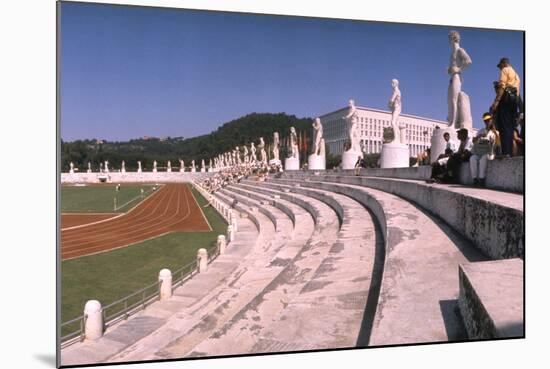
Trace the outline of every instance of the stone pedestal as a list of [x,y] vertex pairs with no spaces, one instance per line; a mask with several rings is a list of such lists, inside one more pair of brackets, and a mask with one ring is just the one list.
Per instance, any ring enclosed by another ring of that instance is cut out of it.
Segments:
[[281,165],[281,161],[278,159],[273,159],[269,160],[269,165]]
[[449,133],[451,140],[457,141],[457,136],[455,128],[451,127],[444,127],[446,128],[435,129],[431,138],[431,142],[430,163],[435,162],[439,156],[445,152],[446,142],[443,137],[444,133]]
[[195,173],[196,171],[196,169],[195,168],[191,168],[191,172]]
[[84,313],[87,317],[84,328],[85,334],[85,338],[89,340],[97,340],[103,336],[103,322],[102,307],[99,301],[95,300],[90,300],[85,304]]
[[361,152],[353,151],[349,150],[342,153],[342,169],[354,169],[357,162],[358,158],[359,157],[363,158],[363,153]]
[[318,154],[313,154],[308,157],[308,169],[311,170],[325,170],[326,168],[326,160],[325,156],[317,155]]
[[160,300],[162,301],[168,299],[172,296],[172,275],[170,270],[168,269],[162,269],[159,273],[159,281],[161,282],[160,289]]
[[157,168],[153,168],[153,172],[156,173],[157,172]]
[[382,145],[380,160],[380,168],[402,168],[409,167],[409,150],[408,145],[404,144],[394,143],[388,143]]
[[205,168],[201,168],[201,173],[202,173],[206,172]]
[[197,251],[197,261],[199,272],[199,273],[203,273],[207,271],[208,267],[208,254],[206,249],[202,248]]
[[289,170],[299,170],[299,159],[295,158],[286,158],[285,161],[284,165],[284,169],[288,171]]

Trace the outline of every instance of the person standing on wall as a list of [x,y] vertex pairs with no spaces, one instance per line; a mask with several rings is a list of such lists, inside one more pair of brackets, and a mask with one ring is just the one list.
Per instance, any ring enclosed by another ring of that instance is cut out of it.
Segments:
[[508,58],[502,58],[497,66],[500,70],[500,75],[497,87],[496,97],[490,109],[491,113],[496,113],[496,122],[497,130],[500,132],[502,145],[502,154],[511,156],[513,152],[513,134],[521,106],[520,97],[520,81],[519,77],[511,65]]

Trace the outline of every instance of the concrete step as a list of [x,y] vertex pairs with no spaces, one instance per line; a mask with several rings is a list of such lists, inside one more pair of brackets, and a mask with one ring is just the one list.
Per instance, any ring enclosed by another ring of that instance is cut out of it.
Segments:
[[[524,193],[524,157],[513,157],[509,158],[503,157],[498,157],[487,162],[486,183],[487,188],[492,189],[520,193]],[[365,168],[360,171],[361,176],[422,180],[426,180],[430,178],[432,169],[430,165],[424,166],[400,168]],[[458,179],[460,184],[465,185],[472,185],[472,181],[469,163],[465,162],[461,166]],[[316,172],[325,174],[348,175],[354,175],[354,170],[328,170],[326,171],[310,171],[293,173],[310,175]]]
[[397,344],[459,340],[466,339],[466,334],[458,310],[457,300],[459,295],[457,270],[459,264],[487,259],[467,241],[439,219],[411,203],[401,198],[386,192],[362,186],[320,181],[305,181],[297,179],[280,179],[267,182],[295,185],[299,183],[302,188],[322,189],[349,196],[370,209],[380,225],[385,243],[385,257],[383,274],[375,317],[368,343],[372,346]]
[[[207,340],[198,345],[188,356],[230,355],[256,352],[256,346],[266,328],[279,316],[290,307],[291,302],[297,297],[312,278],[329,254],[334,243],[339,228],[339,224],[336,214],[326,205],[313,199],[308,199],[308,205],[313,214],[318,214],[315,231],[308,242],[304,244],[302,250],[291,260],[279,260],[285,263],[285,270],[267,286],[265,290],[248,306],[240,312],[229,322]],[[266,200],[271,199],[271,191],[241,184],[237,186],[228,186],[228,190],[245,194],[252,198],[253,193],[258,193],[253,197],[262,196]],[[306,201],[302,196],[300,200],[294,199],[294,202]],[[292,197],[287,195],[288,200]],[[262,193],[266,195],[257,195]]]
[[[265,352],[346,347],[366,345],[377,305],[379,284],[383,267],[383,237],[371,213],[359,202],[349,197],[326,190],[305,188],[269,182],[258,185],[282,191],[289,188],[290,193],[299,193],[324,202],[333,208],[340,216],[342,223],[337,239],[326,258],[321,264],[312,278],[268,328],[261,330],[259,342],[253,347],[252,352]],[[245,180],[242,184],[253,184]]]
[[[296,233],[301,239],[294,240],[289,238],[292,234],[292,224],[286,215],[275,208],[269,208],[277,218],[281,231],[270,240],[260,241],[255,253],[249,255],[246,259],[241,261],[241,267],[234,280],[221,287],[218,294],[195,310],[180,312],[181,320],[174,316],[164,329],[160,329],[155,332],[154,337],[148,337],[110,360],[115,361],[141,360],[145,357],[154,359],[183,357],[187,355],[193,356],[197,354],[196,346],[201,346],[202,341],[208,341],[208,337],[222,334],[224,326],[231,325],[235,316],[239,316],[246,307],[251,305],[267,287],[285,268],[284,262],[286,258],[297,254],[304,246],[308,237],[303,238],[304,232]],[[252,215],[260,219],[261,234],[265,234],[266,224],[268,217],[259,212],[251,211]],[[216,195],[229,203],[233,198],[230,192],[223,190]],[[309,225],[305,222],[303,231],[309,229],[309,237],[313,229],[313,222],[310,218]],[[286,216],[287,222],[283,223]],[[270,220],[271,226],[275,228]]]
[[459,269],[460,287],[459,307],[470,339],[486,339],[524,337],[524,292],[523,288],[524,266],[523,259],[513,259],[472,263],[461,265]]
[[524,230],[523,195],[487,189],[472,188],[459,185],[450,185],[428,184],[422,181],[387,178],[356,176],[347,176],[330,174],[308,175],[285,172],[281,178],[329,182],[348,184],[370,187],[394,194],[410,201],[422,207],[442,219],[456,231],[470,241],[487,256],[493,259],[524,257]]

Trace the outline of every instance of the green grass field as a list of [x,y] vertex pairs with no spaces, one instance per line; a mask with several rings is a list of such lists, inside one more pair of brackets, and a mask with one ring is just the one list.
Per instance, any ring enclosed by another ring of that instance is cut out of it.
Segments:
[[61,213],[108,213],[115,212],[114,207],[114,198],[116,195],[118,207],[125,204],[131,200],[137,198],[136,200],[115,211],[117,212],[126,212],[144,199],[139,198],[143,188],[145,194],[144,198],[152,192],[153,185],[123,184],[119,192],[115,192],[116,185],[112,184],[105,185],[85,186],[61,186]]
[[[127,247],[99,254],[63,261],[61,267],[61,308],[62,322],[69,320],[82,315],[85,302],[92,299],[99,300],[103,306],[126,296],[158,280],[158,274],[161,269],[167,268],[173,271],[195,260],[197,249],[215,246],[216,239],[219,234],[225,234],[227,225],[221,216],[211,207],[202,208],[213,230],[209,232],[175,232]],[[206,201],[194,188],[192,191],[200,206],[206,205]],[[67,334],[67,330],[61,334]],[[76,325],[69,328],[74,329]]]

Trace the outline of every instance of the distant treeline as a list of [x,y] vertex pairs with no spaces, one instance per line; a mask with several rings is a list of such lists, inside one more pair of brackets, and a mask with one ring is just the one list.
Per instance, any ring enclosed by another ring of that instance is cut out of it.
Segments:
[[151,170],[155,159],[160,170],[165,167],[169,159],[173,168],[179,167],[179,158],[185,161],[185,166],[190,166],[191,160],[195,160],[195,165],[199,166],[203,158],[208,166],[208,160],[222,153],[232,150],[237,146],[241,147],[245,144],[249,147],[250,142],[259,143],[259,137],[263,137],[266,144],[266,150],[271,158],[271,152],[270,148],[273,140],[273,132],[279,132],[281,144],[281,158],[286,157],[286,148],[284,143],[288,141],[290,127],[294,126],[298,132],[301,162],[307,161],[307,155],[311,152],[312,118],[301,118],[283,113],[274,114],[266,113],[253,113],[224,124],[212,133],[191,138],[178,137],[161,139],[157,138],[135,139],[125,142],[113,142],[96,139],[78,140],[70,142],[61,142],[61,159],[62,171],[68,171],[71,163],[82,172],[86,170],[90,161],[93,171],[98,171],[100,163],[108,160],[110,169],[119,170],[124,159],[126,169],[132,171],[137,169],[137,161],[141,161],[143,170]]

